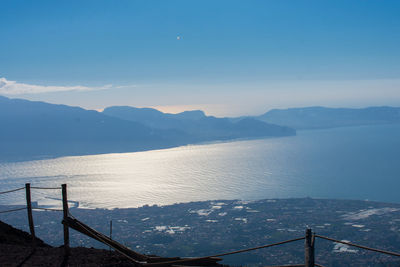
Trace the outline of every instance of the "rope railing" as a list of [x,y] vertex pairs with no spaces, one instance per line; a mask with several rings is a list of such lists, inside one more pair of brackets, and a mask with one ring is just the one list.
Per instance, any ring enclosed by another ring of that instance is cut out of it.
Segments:
[[64,210],[60,209],[49,208],[37,207],[32,207],[33,210],[37,210],[52,211],[56,211],[61,212]]
[[[284,241],[266,245],[251,248],[239,250],[223,253],[208,256],[191,258],[189,259],[193,261],[205,259],[216,258],[245,252],[276,246],[301,240],[302,240],[306,237],[301,237],[297,238]],[[153,266],[165,264],[173,264],[186,262],[189,260],[187,259],[179,259],[179,260],[160,262],[143,264],[146,266]],[[304,264],[302,265],[296,265],[299,266],[304,266]]]
[[22,187],[20,188],[19,188],[11,190],[0,192],[0,194],[4,194],[14,192],[21,190],[24,190],[25,188],[26,187]]
[[28,221],[29,225],[30,232],[32,239],[32,244],[34,248],[36,244],[36,239],[34,222],[33,217],[33,210],[55,211],[64,211],[60,209],[59,209],[40,207],[35,207],[32,205],[31,194],[31,190],[34,189],[43,189],[47,190],[48,189],[52,190],[57,189],[61,189],[61,187],[31,187],[30,183],[26,183],[24,187],[14,189],[1,192],[0,193],[1,194],[5,194],[14,192],[25,189],[26,206],[24,207],[0,211],[0,214],[15,212],[22,210],[27,210]]
[[[291,265],[279,265],[288,267],[291,266],[295,267],[302,266],[312,266],[323,267],[323,266],[314,262],[314,240],[316,237],[334,242],[356,247],[368,250],[393,256],[400,256],[399,253],[377,249],[338,240],[313,233],[312,233],[311,229],[307,229],[305,236],[261,246],[221,253],[203,257],[185,258],[179,258],[174,260],[170,258],[165,259],[165,261],[148,262],[141,262],[141,265],[146,266],[171,266],[182,263],[194,262],[201,260],[219,260],[219,257],[242,253],[285,244],[301,240],[305,240],[306,259],[305,264]],[[69,216],[74,219],[76,224],[96,237],[100,241],[109,244],[109,238],[85,225],[71,215],[68,209],[66,195],[65,191],[65,198],[63,197],[64,209],[66,209],[64,217],[64,222]],[[136,261],[129,255],[119,252],[131,260]],[[63,191],[66,190],[66,185],[63,185]],[[144,255],[144,260],[146,260],[146,256]],[[312,257],[311,261],[308,257]],[[133,253],[137,252],[131,251]]]
[[21,207],[23,208],[9,209],[11,210],[0,211],[0,215],[2,213],[6,213],[18,211],[27,209],[27,207]]
[[[292,242],[298,241],[304,239],[304,237],[300,237],[298,238],[292,239],[284,241],[266,245],[245,249],[228,252],[209,256],[188,258],[164,261],[158,262],[142,263],[143,266],[154,266],[169,265],[181,263],[186,263],[194,261],[204,260],[211,259],[216,259],[219,257],[224,256],[241,253],[254,250],[276,246]],[[78,220],[68,211],[68,216],[73,219],[75,224],[82,228],[89,233],[94,236],[97,240],[109,245],[110,245],[108,238],[105,238],[105,236],[82,223]],[[129,255],[125,252],[117,250],[117,251],[125,256],[132,261],[137,263],[137,260],[134,259]],[[151,258],[145,256],[144,260],[151,260]],[[303,265],[292,265],[295,266],[305,266]],[[63,222],[69,224],[67,219],[67,221]]]
[[[83,229],[92,235],[93,235],[92,238],[94,237],[94,238],[103,243],[107,243],[107,238],[106,240],[105,236],[91,228],[82,223],[78,220],[71,214],[68,211],[68,216],[76,221],[76,224]],[[137,264],[139,264],[139,261],[135,259],[126,253],[126,251],[122,251],[121,249],[117,248],[115,248],[117,252],[118,252],[133,262]],[[143,258],[139,260],[147,260],[147,258]],[[65,222],[63,221],[63,223],[67,223]]]
[[334,242],[343,244],[363,249],[372,251],[389,255],[394,256],[400,257],[400,253],[399,253],[388,251],[378,249],[360,245],[349,242],[338,240],[320,235],[315,234],[315,238],[316,237]]
[[271,247],[293,242],[306,239],[304,238],[306,237],[301,237],[293,239],[292,239],[275,243],[261,246],[245,249],[228,252],[214,255],[207,257],[219,257],[236,254],[250,251],[255,250]]
[[[30,189],[49,190],[59,190],[62,188],[60,187],[44,187],[30,186]],[[44,208],[38,207],[33,207],[30,209],[36,210],[55,211],[64,211],[61,209]],[[0,195],[14,192],[26,189],[26,187],[20,187],[22,188],[11,189],[13,190],[4,191],[0,192]],[[26,207],[22,207],[24,208],[19,208],[1,211],[0,210],[0,214],[5,213],[13,212],[23,210],[28,208]]]
[[[200,257],[186,258],[173,260],[169,260],[158,262],[151,262],[143,263],[140,265],[147,266],[160,266],[173,265],[195,261],[211,259],[216,259],[219,257],[221,257],[241,253],[261,249],[281,245],[305,239],[307,237],[301,237],[292,239],[283,241],[261,246],[244,249],[228,252],[216,254],[208,256]],[[373,248],[339,240],[338,240],[320,235],[315,234],[312,236],[316,237],[334,242],[356,247],[393,256],[400,256],[400,254],[395,252],[387,251]],[[296,264],[294,265],[281,265],[269,266],[272,267],[291,267],[307,266],[303,264]],[[85,228],[88,230],[88,226],[82,225],[77,219],[77,222],[80,226]],[[316,263],[314,265],[318,267],[322,267],[324,266]],[[100,235],[99,241],[105,241]],[[132,258],[125,254],[120,253],[126,256],[132,260]],[[73,219],[74,217],[70,213],[69,214]]]
[[[245,249],[222,253],[217,254],[208,256],[188,258],[172,260],[165,261],[159,262],[145,263],[142,265],[149,266],[155,266],[167,264],[173,264],[189,262],[216,258],[224,256],[236,254],[256,250],[276,246],[301,240],[305,240],[305,237],[301,237],[297,238],[274,243],[266,245],[249,248]],[[68,216],[74,220],[77,225],[93,235],[100,241],[106,244],[110,245],[108,240],[104,236],[104,235],[96,231],[82,223],[78,220],[68,211]],[[119,251],[119,252],[133,261],[137,261],[133,259],[124,252]],[[151,258],[145,258],[141,260],[148,260]],[[295,265],[298,266],[305,266],[303,265]]]
[[61,187],[33,187],[32,185],[31,189],[36,189],[51,190],[61,190]]
[[[311,232],[311,229],[307,229],[305,236],[265,245],[221,253],[207,256],[187,258],[166,258],[143,255],[128,248],[84,224],[75,218],[68,210],[68,201],[66,195],[66,184],[63,184],[62,187],[30,187],[30,183],[25,185],[27,186],[6,191],[0,192],[0,194],[6,194],[26,189],[27,205],[23,207],[0,211],[0,214],[4,213],[15,212],[28,209],[28,217],[32,235],[34,240],[34,229],[32,215],[32,210],[38,210],[64,212],[64,246],[66,250],[66,256],[69,252],[69,227],[76,230],[83,229],[82,233],[112,247],[137,265],[157,267],[166,266],[170,266],[188,263],[207,263],[219,261],[220,257],[247,252],[281,245],[302,240],[306,240],[305,245],[306,257],[310,256],[312,261],[305,260],[305,264],[275,265],[269,267],[290,267],[311,266],[324,267],[314,262],[314,238],[319,238],[333,242],[355,247],[392,256],[400,257],[400,253],[373,248],[345,241],[343,241],[320,235]],[[39,207],[32,207],[30,193],[30,189],[57,190],[62,189],[62,195],[63,209]]]

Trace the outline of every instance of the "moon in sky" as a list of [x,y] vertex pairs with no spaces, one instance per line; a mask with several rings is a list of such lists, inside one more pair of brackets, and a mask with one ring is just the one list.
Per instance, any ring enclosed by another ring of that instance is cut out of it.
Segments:
[[181,40],[181,36],[177,36],[177,40]]

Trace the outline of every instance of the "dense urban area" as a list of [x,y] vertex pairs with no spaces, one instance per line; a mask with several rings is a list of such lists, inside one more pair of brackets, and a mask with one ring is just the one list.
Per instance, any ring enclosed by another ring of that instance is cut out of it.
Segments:
[[[310,228],[318,234],[367,246],[396,252],[400,252],[400,204],[392,204],[367,201],[339,200],[303,199],[272,199],[249,202],[234,200],[195,202],[178,204],[167,206],[144,206],[139,208],[121,209],[91,209],[71,208],[71,214],[88,225],[105,234],[110,235],[110,223],[112,220],[112,238],[138,252],[163,256],[206,256],[228,251],[258,246],[303,236],[306,229]],[[399,266],[400,262],[399,258],[327,241],[320,239],[316,239],[316,262],[328,266],[346,266],[351,262],[351,266]],[[304,261],[304,240],[288,244],[224,257],[223,264],[242,265],[298,264]],[[34,218],[36,235],[52,246],[62,245],[63,239],[61,220],[63,213],[51,211],[34,211]],[[13,213],[1,214],[0,220],[8,223],[19,229],[29,231],[25,210]],[[71,246],[106,248],[101,244],[75,231],[71,231]]]

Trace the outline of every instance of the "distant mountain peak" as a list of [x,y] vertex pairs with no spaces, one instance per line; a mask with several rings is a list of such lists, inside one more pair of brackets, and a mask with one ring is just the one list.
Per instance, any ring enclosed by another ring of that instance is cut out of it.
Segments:
[[378,107],[356,108],[332,108],[317,106],[313,106],[313,107],[278,109],[271,110],[262,115],[254,117],[260,120],[271,123],[288,126],[297,129],[305,129],[328,128],[349,126],[378,124],[389,123],[400,123],[400,108],[384,106]]
[[193,110],[189,111],[185,111],[174,115],[177,117],[182,119],[186,119],[195,120],[200,119],[206,117],[204,111],[200,110]]

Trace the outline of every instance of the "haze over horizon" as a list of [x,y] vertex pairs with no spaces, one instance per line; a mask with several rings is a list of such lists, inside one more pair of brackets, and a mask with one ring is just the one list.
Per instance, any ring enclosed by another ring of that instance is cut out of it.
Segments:
[[122,105],[138,107],[151,107],[170,113],[199,109],[218,117],[262,114],[273,108],[316,106],[341,107],[400,106],[400,16],[400,3],[396,1],[380,1],[374,0],[358,2],[340,1],[323,2],[319,1],[197,1],[122,1],[116,2],[102,1],[69,1],[65,3],[17,1],[3,1],[0,22],[0,35],[4,38],[0,44],[0,95],[99,110],[109,106]]

